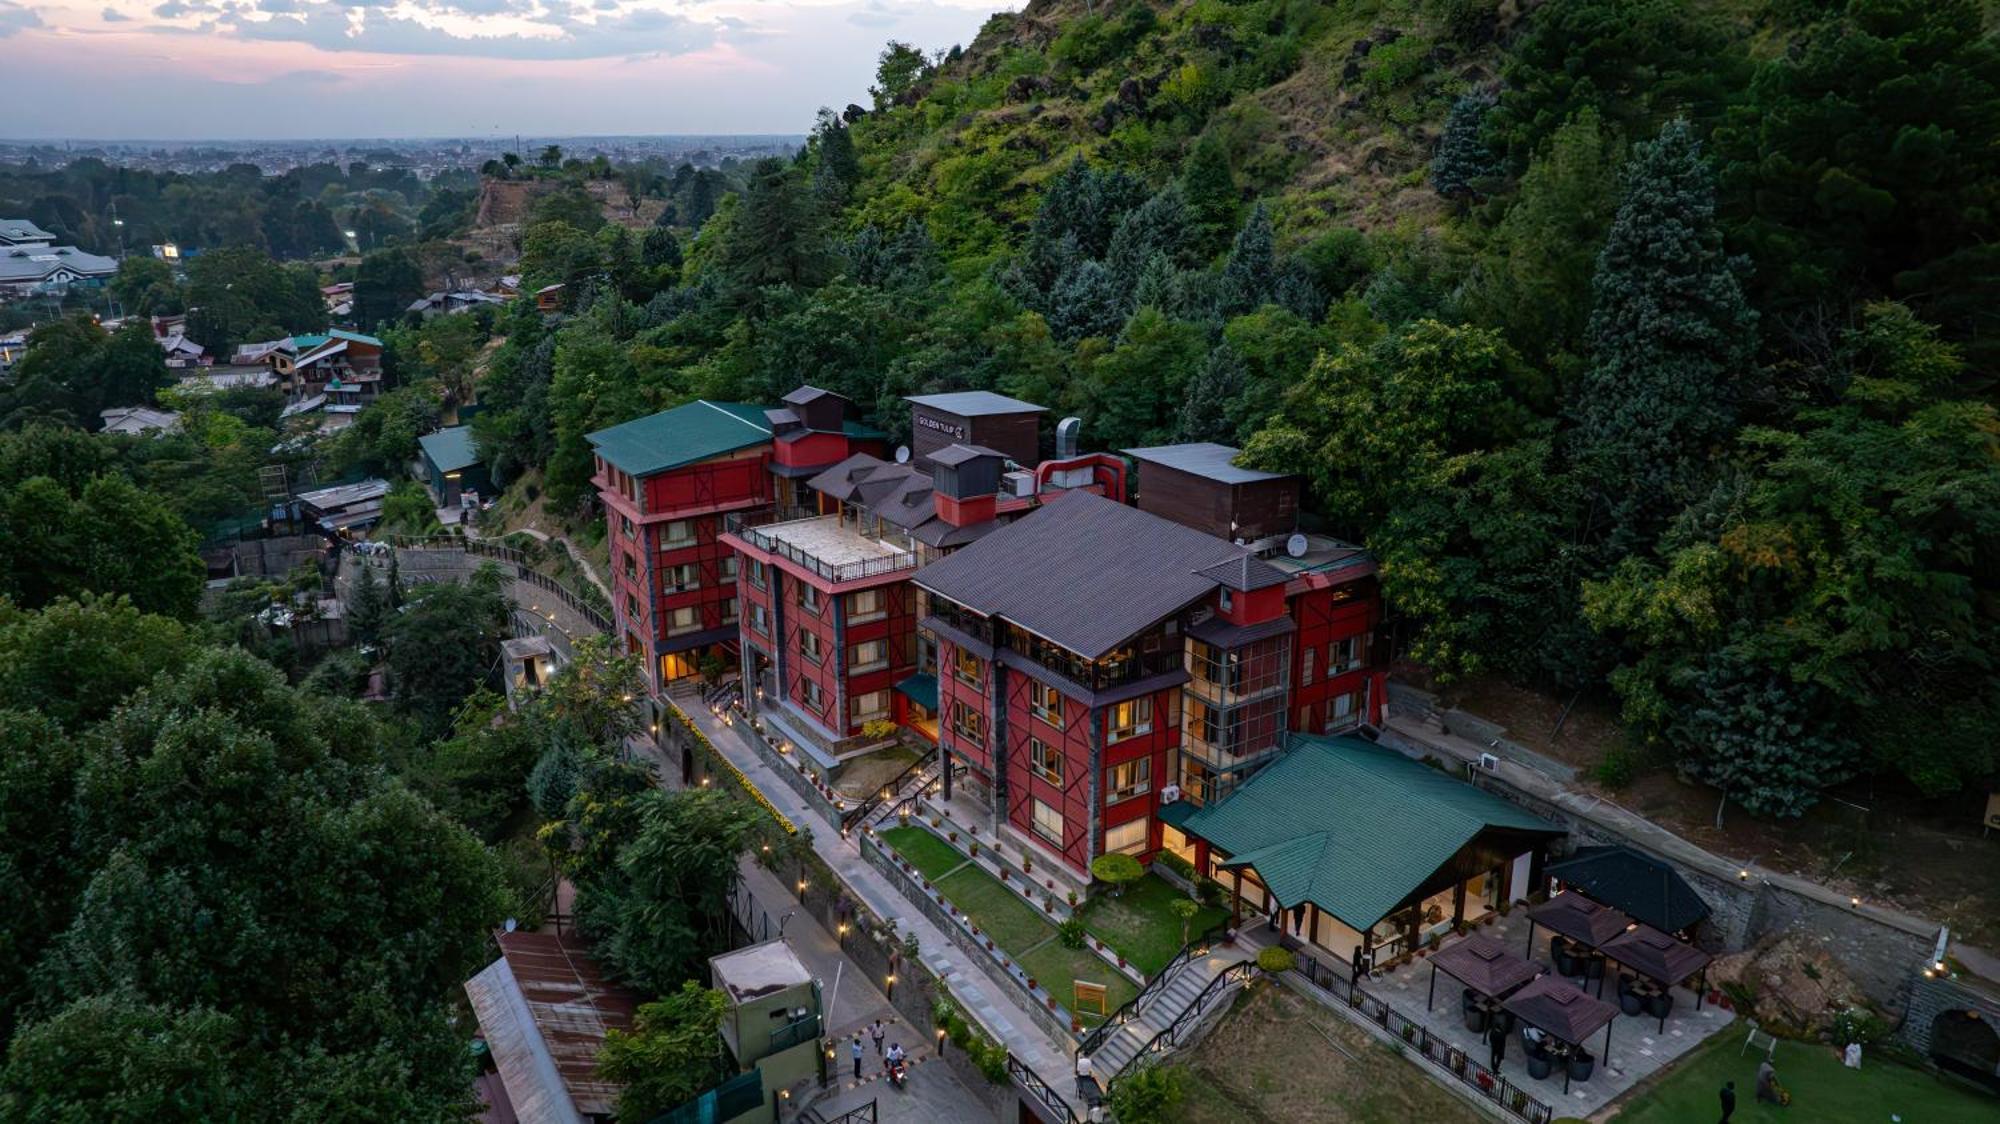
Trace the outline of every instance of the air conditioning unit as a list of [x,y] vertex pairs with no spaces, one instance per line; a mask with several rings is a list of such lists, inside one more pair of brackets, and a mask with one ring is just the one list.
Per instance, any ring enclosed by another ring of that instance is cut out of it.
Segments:
[[1032,497],[1035,493],[1036,485],[1034,473],[1027,471],[1014,471],[1003,474],[1003,490],[1010,495],[1022,498]]
[[1481,753],[1478,759],[1478,767],[1484,771],[1497,773],[1500,765],[1500,759],[1497,755],[1490,753]]

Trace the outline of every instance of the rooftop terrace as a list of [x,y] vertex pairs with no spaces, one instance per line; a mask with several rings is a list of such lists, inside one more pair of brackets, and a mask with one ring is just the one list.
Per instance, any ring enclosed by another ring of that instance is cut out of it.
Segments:
[[730,529],[757,548],[776,553],[832,582],[852,581],[916,567],[918,558],[915,553],[865,535],[833,514],[754,527],[737,524]]

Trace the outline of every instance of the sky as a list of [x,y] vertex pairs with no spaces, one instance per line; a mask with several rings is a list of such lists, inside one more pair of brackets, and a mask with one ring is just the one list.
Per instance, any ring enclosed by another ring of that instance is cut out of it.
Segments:
[[169,140],[700,133],[804,133],[819,107],[864,103],[881,46],[893,38],[930,50],[969,42],[987,17],[1007,0],[111,0],[0,0],[0,138],[23,139]]

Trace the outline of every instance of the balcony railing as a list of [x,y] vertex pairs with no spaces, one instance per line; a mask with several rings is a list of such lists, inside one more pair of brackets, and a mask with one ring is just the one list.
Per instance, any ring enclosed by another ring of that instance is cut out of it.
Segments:
[[833,583],[853,581],[915,568],[919,560],[915,553],[900,550],[893,555],[841,563],[831,563],[819,558],[772,532],[794,524],[836,517],[821,515],[812,515],[783,522],[770,522],[771,516],[758,520],[759,513],[738,513],[725,516],[724,529],[758,548],[784,558]]

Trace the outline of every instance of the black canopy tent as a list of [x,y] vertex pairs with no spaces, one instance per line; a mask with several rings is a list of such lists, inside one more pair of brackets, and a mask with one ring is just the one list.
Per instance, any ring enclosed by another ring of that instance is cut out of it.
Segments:
[[1633,919],[1668,934],[1688,932],[1711,912],[1708,905],[1670,865],[1623,846],[1581,847],[1568,858],[1548,866],[1547,874],[1561,882],[1566,890],[1580,893],[1592,900],[1625,913]]
[[1482,995],[1499,999],[1542,974],[1539,967],[1505,950],[1499,941],[1485,934],[1473,934],[1436,952],[1431,958],[1432,974],[1426,1010],[1434,1003],[1436,976],[1441,971]]
[[[1664,988],[1670,988],[1701,972],[1704,982],[1696,988],[1696,1010],[1700,1009],[1705,988],[1705,970],[1711,959],[1709,954],[1651,926],[1641,924],[1607,943],[1600,949],[1610,958],[1657,982]],[[1658,1013],[1660,1028],[1663,1032],[1667,1006],[1663,1004]]]
[[[1605,1033],[1601,1061],[1608,1065],[1610,1026],[1618,1012],[1616,1008],[1590,996],[1560,977],[1545,974],[1503,1001],[1503,1007],[1522,1021],[1579,1050],[1584,1040],[1602,1028]],[[1564,1092],[1568,1091],[1570,1079],[1569,1067],[1565,1065]]]
[[1532,957],[1535,930],[1538,925],[1570,940],[1596,950],[1636,924],[1622,912],[1576,893],[1563,892],[1530,909],[1526,955]]

